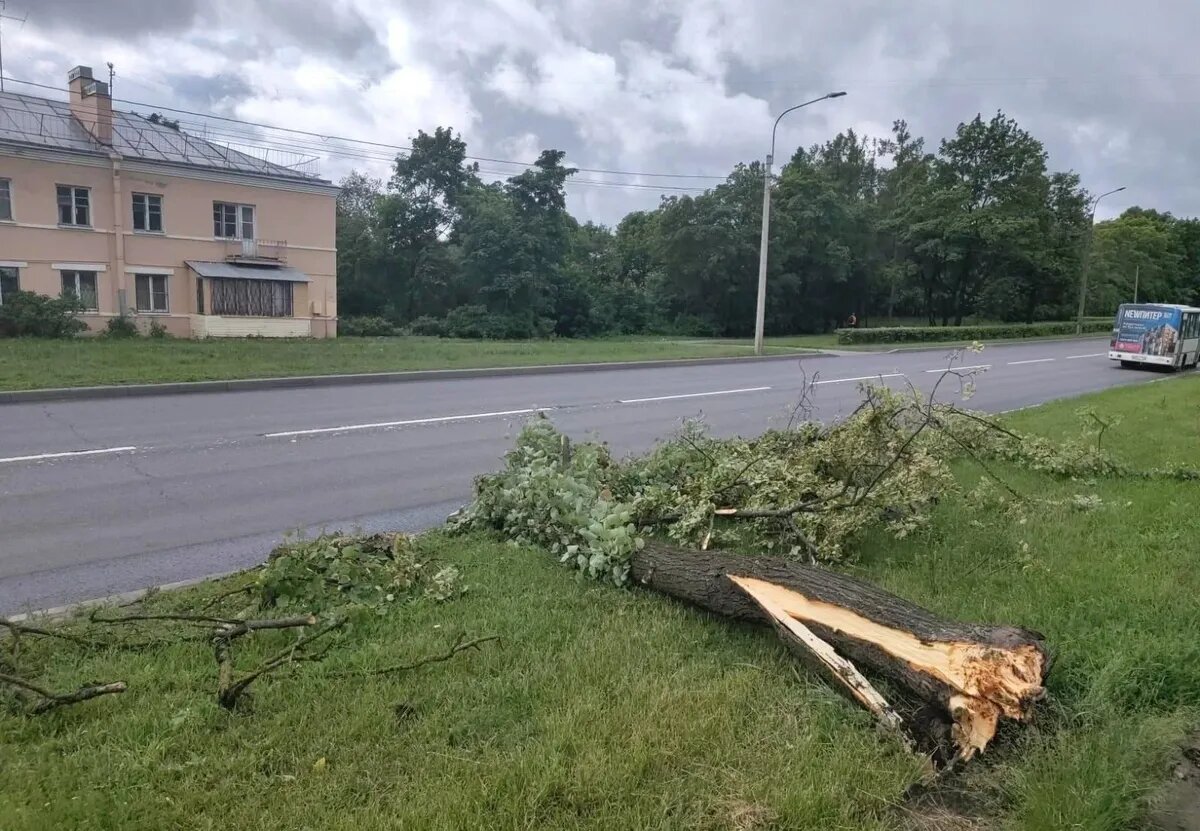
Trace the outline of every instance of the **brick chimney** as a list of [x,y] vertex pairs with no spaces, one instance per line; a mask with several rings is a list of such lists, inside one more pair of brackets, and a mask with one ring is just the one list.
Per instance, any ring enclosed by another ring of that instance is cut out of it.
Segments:
[[113,120],[111,96],[107,84],[93,79],[92,68],[85,66],[77,66],[68,74],[68,85],[70,96],[70,108],[73,115],[98,142],[105,145],[111,145],[113,136]]

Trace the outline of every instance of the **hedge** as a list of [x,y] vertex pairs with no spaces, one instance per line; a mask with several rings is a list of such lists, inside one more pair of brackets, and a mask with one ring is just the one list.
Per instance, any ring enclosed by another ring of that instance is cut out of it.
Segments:
[[[1075,335],[1077,323],[1070,321],[1026,324],[1004,324],[1000,325],[925,327],[893,327],[842,329],[837,330],[838,343],[848,345],[890,343],[982,341],[1029,338],[1062,335]],[[1114,322],[1107,318],[1083,320],[1083,334],[1110,333]]]

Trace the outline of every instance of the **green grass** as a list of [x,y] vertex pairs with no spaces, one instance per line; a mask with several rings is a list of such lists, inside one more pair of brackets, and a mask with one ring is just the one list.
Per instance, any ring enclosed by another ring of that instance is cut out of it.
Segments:
[[[719,620],[649,593],[579,582],[544,553],[508,547],[482,537],[434,537],[427,542],[435,556],[460,565],[471,591],[455,602],[414,606],[369,626],[325,660],[256,684],[252,710],[230,716],[213,703],[214,664],[204,644],[175,645],[162,652],[85,654],[24,641],[24,656],[50,685],[66,689],[87,680],[123,678],[131,691],[36,718],[0,717],[0,828],[11,831],[51,828],[140,829],[879,829],[909,827],[902,795],[920,776],[919,766],[853,707],[790,658],[769,632]],[[944,785],[965,792],[990,827],[1004,829],[1126,829],[1140,824],[1173,745],[1200,719],[1200,571],[1196,567],[1200,501],[1195,483],[1117,480],[1067,482],[1004,467],[998,472],[1025,493],[1056,499],[1094,493],[1104,500],[1100,509],[1038,508],[1025,524],[998,524],[987,509],[948,499],[928,530],[908,540],[866,539],[855,571],[937,611],[965,619],[1017,623],[1043,631],[1057,656],[1037,723],[1003,732],[994,747]],[[1130,464],[1200,464],[1200,379],[1189,378],[1111,391],[1086,400],[1100,412],[1125,418],[1104,442]],[[505,643],[400,677],[334,681],[326,673],[398,663],[440,650],[458,632],[502,635]],[[1012,415],[1011,424],[1048,435],[1075,433],[1077,400]],[[159,603],[196,608],[215,585],[159,598]],[[287,641],[279,633],[242,652],[246,666]],[[960,475],[973,481],[980,473],[963,464]]]
[[[622,338],[528,341],[478,341],[412,337],[317,340],[232,339],[228,340],[109,340],[94,338],[59,341],[41,340],[0,340],[0,389],[9,390],[118,384],[172,382],[437,369],[454,369],[582,363],[749,356],[753,346],[747,341],[674,338]],[[771,354],[787,354],[803,344],[790,342],[768,347]],[[834,336],[816,337],[811,346],[832,345]]]
[[[322,340],[233,339],[223,340],[111,340],[96,338],[57,341],[24,339],[0,340],[0,390],[175,382],[440,369],[459,369],[752,356],[753,340],[673,337],[638,337],[528,341],[488,341],[443,339],[427,337],[395,337]],[[839,346],[835,334],[775,337],[766,339],[767,354],[779,355],[824,349],[875,351],[896,348],[891,345]],[[965,343],[912,344],[901,348],[954,348]]]

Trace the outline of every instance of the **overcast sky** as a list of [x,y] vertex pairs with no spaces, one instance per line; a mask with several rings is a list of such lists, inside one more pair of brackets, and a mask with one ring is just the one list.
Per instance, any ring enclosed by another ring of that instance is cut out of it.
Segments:
[[[724,176],[735,163],[764,156],[776,112],[836,88],[849,96],[818,104],[784,119],[777,156],[785,160],[798,145],[822,141],[848,126],[869,135],[886,135],[894,118],[902,118],[933,147],[961,121],[1002,108],[1047,145],[1052,169],[1075,169],[1092,192],[1129,187],[1102,204],[1101,217],[1138,203],[1183,215],[1200,215],[1200,4],[1192,0],[1089,0],[892,0],[308,0],[8,0],[8,13],[29,18],[24,26],[4,21],[5,76],[65,87],[66,72],[76,64],[92,65],[103,78],[106,60],[116,63],[115,97],[389,144],[405,143],[417,131],[447,124],[462,132],[473,156],[531,161],[544,146],[562,149],[577,168]],[[628,210],[655,206],[664,187],[696,187],[712,183],[703,179],[660,179],[581,172],[581,181],[650,185],[649,190],[579,183],[570,187],[570,207],[578,217],[613,223]],[[362,147],[320,160],[321,174],[336,180],[356,166],[382,176],[387,166]],[[320,140],[292,141],[289,152],[306,152]],[[483,170],[512,173],[513,167],[484,161]],[[11,91],[55,94],[12,84]]]

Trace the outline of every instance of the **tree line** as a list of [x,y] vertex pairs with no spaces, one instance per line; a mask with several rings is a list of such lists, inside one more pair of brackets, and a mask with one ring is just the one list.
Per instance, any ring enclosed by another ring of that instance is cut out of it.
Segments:
[[[960,325],[966,318],[1029,322],[1073,318],[1084,265],[1090,272],[1087,313],[1105,315],[1133,297],[1135,278],[1140,301],[1200,303],[1200,221],[1135,207],[1089,232],[1092,199],[1074,172],[1051,172],[1043,144],[1002,112],[964,122],[932,152],[898,120],[887,138],[869,138],[847,129],[824,144],[798,149],[773,182],[766,326],[771,335],[827,331],[852,315],[871,324],[912,317],[934,325]],[[354,173],[343,180],[338,201],[338,290],[341,317],[375,316],[415,333],[501,338],[648,333],[743,336],[753,332],[764,172],[761,163],[738,164],[722,184],[697,195],[664,197],[657,209],[630,213],[614,228],[576,221],[566,209],[565,188],[575,170],[563,164],[564,152],[546,149],[531,168],[502,182],[484,183],[460,135],[441,127],[414,138],[411,152],[396,158],[389,182]]]

